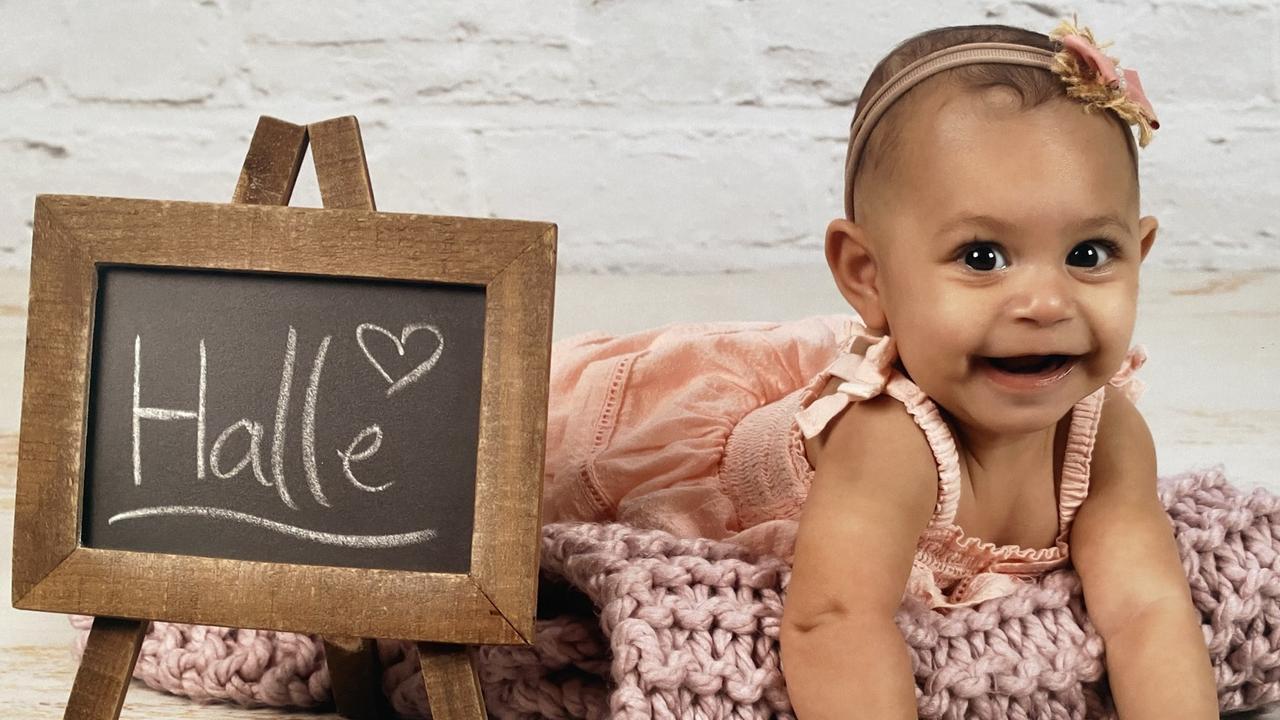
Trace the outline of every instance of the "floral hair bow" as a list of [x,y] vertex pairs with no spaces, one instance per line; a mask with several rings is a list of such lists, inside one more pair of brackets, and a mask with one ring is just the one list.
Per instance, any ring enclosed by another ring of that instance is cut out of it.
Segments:
[[1085,105],[1114,110],[1126,123],[1138,125],[1140,130],[1139,146],[1146,147],[1151,138],[1153,129],[1158,129],[1160,125],[1153,108],[1145,94],[1136,70],[1121,68],[1118,61],[1105,54],[1101,49],[1112,44],[1098,46],[1089,28],[1079,28],[1074,24],[1074,15],[1072,23],[1065,20],[1048,35],[1064,48],[1055,55],[1054,70],[1066,82],[1068,96],[1085,101]]

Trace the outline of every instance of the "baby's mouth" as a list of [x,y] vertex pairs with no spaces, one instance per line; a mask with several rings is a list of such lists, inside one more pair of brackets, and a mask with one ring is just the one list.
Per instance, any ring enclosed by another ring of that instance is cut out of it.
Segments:
[[985,375],[998,385],[1008,390],[1019,392],[1027,392],[1044,390],[1054,386],[1071,373],[1081,356],[1064,354],[1046,354],[1044,355],[1026,355],[1003,357],[980,357],[979,366]]
[[982,357],[981,359],[996,369],[1002,372],[1016,375],[1031,376],[1051,374],[1075,360],[1077,356],[1060,354],[1049,354],[1047,355],[1026,355],[1007,357]]

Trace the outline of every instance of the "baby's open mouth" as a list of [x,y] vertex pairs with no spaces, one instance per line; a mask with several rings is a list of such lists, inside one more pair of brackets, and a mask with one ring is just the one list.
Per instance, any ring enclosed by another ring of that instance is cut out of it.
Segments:
[[983,357],[982,359],[998,370],[1008,373],[1020,375],[1042,375],[1055,372],[1077,358],[1072,355],[1051,354],[1047,355],[1027,355],[1008,357]]

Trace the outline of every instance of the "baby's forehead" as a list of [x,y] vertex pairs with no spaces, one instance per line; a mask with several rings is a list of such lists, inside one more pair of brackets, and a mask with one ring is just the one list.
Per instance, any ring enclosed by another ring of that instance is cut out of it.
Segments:
[[923,135],[934,128],[947,114],[1008,111],[1016,104],[1020,106],[1016,91],[1011,88],[1001,88],[982,90],[967,87],[951,79],[947,73],[940,73],[920,82],[893,103],[878,121],[870,135],[863,153],[863,166],[875,175],[877,182],[888,183],[899,178],[898,168],[917,150]]
[[1085,163],[1102,172],[1128,173],[1136,184],[1136,160],[1127,144],[1128,127],[1111,112],[1091,112],[1082,104],[1064,96],[1047,98],[1031,106],[1016,89],[1007,86],[965,87],[946,82],[935,84],[921,83],[919,96],[904,95],[903,111],[890,119],[889,134],[897,136],[880,148],[887,165],[910,167],[929,176],[943,166],[953,171],[967,170],[974,164],[990,164],[1022,169],[1024,161],[1048,164]]
[[961,118],[981,122],[1002,122],[1015,121],[1033,111],[1080,112],[1080,105],[1065,98],[1045,100],[1031,107],[1016,88],[1003,85],[990,85],[983,87],[966,86],[956,82],[948,82],[945,75],[938,75],[913,88],[899,101],[901,108],[891,119],[900,134],[910,140],[912,132],[918,133],[954,118]]
[[873,174],[866,177],[859,209],[863,221],[875,225],[903,212],[926,224],[950,209],[982,210],[996,216],[1015,217],[1062,211],[1069,218],[1078,209],[1112,205],[1127,212],[1137,207],[1138,195],[1136,175],[1120,132],[1129,132],[1102,113],[1086,113],[1083,107],[1069,99],[1047,101],[1033,108],[1025,108],[1015,93],[1007,89],[959,90],[943,87],[921,95],[897,128],[900,133]]

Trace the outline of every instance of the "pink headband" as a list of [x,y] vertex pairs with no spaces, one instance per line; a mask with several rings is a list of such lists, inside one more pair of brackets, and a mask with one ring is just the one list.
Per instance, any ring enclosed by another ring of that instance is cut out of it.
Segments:
[[[857,115],[851,125],[850,140],[845,167],[845,212],[848,219],[853,220],[853,182],[859,157],[875,124],[891,105],[912,87],[932,75],[958,66],[980,63],[1013,64],[1044,68],[1058,74],[1068,86],[1068,95],[1084,101],[1087,107],[1100,107],[1112,110],[1125,121],[1140,126],[1140,147],[1148,145],[1152,129],[1159,128],[1159,123],[1135,70],[1123,69],[1095,45],[1089,29],[1077,30],[1075,25],[1064,21],[1051,35],[1063,49],[1057,53],[1029,45],[995,42],[967,43],[945,48],[920,58],[894,75],[873,94],[866,106],[866,111]],[[1125,133],[1131,152],[1135,153],[1133,135]]]

